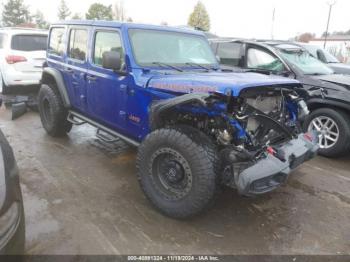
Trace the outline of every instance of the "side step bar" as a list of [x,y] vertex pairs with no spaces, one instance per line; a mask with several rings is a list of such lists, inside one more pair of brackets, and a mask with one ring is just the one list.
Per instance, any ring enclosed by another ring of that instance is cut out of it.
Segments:
[[118,138],[114,136],[112,136],[108,133],[104,131],[99,128],[98,128],[96,132],[96,137],[103,141],[103,142],[108,143],[113,143],[119,140],[118,139]]
[[67,121],[68,121],[73,124],[76,125],[82,125],[86,123],[87,122],[82,120],[78,121],[75,119],[74,118],[74,113],[73,115],[70,111],[67,117]]
[[115,138],[119,138],[131,145],[138,147],[140,144],[139,142],[129,138],[115,131],[100,124],[95,121],[88,118],[78,113],[71,111],[69,111],[67,118],[68,121],[75,125],[81,125],[87,123],[97,128],[96,136],[103,141],[109,143],[115,142],[117,139]]

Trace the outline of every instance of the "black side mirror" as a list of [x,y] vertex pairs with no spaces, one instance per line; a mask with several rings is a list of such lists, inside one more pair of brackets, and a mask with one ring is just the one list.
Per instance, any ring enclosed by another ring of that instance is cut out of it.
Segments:
[[102,56],[102,64],[103,68],[110,69],[116,72],[121,72],[122,61],[120,52],[116,51],[106,51],[108,52],[104,52]]
[[327,60],[323,52],[321,51],[323,50],[317,50],[317,58],[324,63],[327,63]]

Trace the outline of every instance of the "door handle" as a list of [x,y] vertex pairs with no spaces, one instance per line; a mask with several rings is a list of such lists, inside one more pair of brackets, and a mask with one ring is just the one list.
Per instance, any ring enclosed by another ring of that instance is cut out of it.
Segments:
[[96,81],[97,79],[97,77],[92,75],[87,75],[87,77],[86,77],[88,81]]

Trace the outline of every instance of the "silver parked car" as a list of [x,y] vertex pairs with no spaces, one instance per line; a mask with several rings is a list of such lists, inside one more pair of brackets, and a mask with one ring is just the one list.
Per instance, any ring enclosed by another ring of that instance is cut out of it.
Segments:
[[297,43],[299,44],[305,48],[310,53],[316,58],[318,59],[329,66],[337,74],[350,74],[350,64],[345,64],[340,62],[336,57],[331,54],[326,50],[318,46],[310,44],[302,43]]

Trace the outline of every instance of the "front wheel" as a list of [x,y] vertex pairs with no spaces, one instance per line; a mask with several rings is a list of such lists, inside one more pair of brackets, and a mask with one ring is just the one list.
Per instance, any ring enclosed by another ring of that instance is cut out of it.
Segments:
[[177,218],[185,218],[193,216],[205,210],[211,203],[214,198],[217,186],[214,158],[208,152],[205,145],[197,142],[186,132],[180,130],[170,129],[159,129],[148,135],[139,148],[137,158],[138,178],[141,186],[145,194],[154,206],[164,214],[170,217]]
[[317,131],[319,134],[319,144],[320,148],[318,152],[321,155],[328,157],[336,157],[342,155],[347,152],[350,148],[350,118],[344,111],[328,108],[321,108],[312,112],[306,120],[304,124],[304,129],[307,131]]

